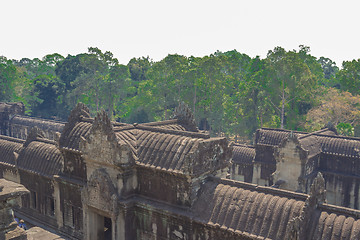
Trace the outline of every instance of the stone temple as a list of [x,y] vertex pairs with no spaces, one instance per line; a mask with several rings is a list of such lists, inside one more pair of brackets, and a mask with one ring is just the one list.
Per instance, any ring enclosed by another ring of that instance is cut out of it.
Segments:
[[[56,233],[67,239],[181,239],[185,240],[242,239],[360,239],[360,210],[325,203],[338,196],[326,197],[330,176],[324,169],[325,154],[334,150],[326,151],[322,141],[322,133],[312,134],[285,132],[281,138],[262,137],[263,128],[257,132],[258,141],[252,146],[234,146],[225,138],[211,138],[208,134],[197,129],[193,116],[186,106],[181,105],[176,109],[172,120],[138,124],[111,122],[105,112],[99,112],[95,118],[91,118],[86,105],[78,104],[65,123],[23,116],[23,105],[2,103],[0,107],[0,177],[23,186],[30,192],[21,196],[18,207],[14,207],[15,215],[35,225]],[[303,140],[315,138],[314,142]],[[355,203],[355,198],[348,203]]]

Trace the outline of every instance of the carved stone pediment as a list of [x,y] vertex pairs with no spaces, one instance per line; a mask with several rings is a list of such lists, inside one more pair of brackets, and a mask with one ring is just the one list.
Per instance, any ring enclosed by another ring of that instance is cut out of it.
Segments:
[[83,201],[89,206],[100,210],[105,212],[111,214],[116,212],[116,205],[118,198],[119,198],[115,187],[111,180],[111,179],[106,170],[102,168],[103,169],[98,169],[93,172],[88,181],[87,186],[83,191],[82,196]]
[[195,119],[192,112],[188,106],[184,102],[180,102],[178,106],[178,107],[175,108],[173,119],[178,119],[180,123],[184,124],[188,127],[190,131],[198,131],[198,129],[195,122]]
[[86,139],[84,137],[80,143],[80,149],[83,154],[88,161],[98,162],[100,164],[115,165],[119,167],[126,167],[134,164],[134,160],[132,156],[130,148],[126,144],[126,143],[118,139],[115,134],[112,124],[106,113],[102,110],[96,117],[88,135]]

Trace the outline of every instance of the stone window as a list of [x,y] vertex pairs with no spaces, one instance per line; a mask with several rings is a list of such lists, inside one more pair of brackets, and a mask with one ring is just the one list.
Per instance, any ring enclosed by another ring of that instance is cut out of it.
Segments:
[[33,191],[30,191],[30,207],[34,209],[37,209],[37,204],[38,200],[37,202],[38,198],[37,193]]
[[55,214],[55,202],[53,198],[51,197],[46,197],[46,214],[50,216],[54,216]]
[[64,208],[64,221],[65,225],[72,227],[75,227],[75,219],[74,210],[75,208],[71,204],[65,203]]

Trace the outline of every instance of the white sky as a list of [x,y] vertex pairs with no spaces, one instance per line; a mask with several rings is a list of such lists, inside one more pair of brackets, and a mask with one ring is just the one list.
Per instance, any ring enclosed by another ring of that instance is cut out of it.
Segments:
[[281,46],[288,50],[297,49],[300,44],[311,46],[311,54],[317,57],[323,56],[331,58],[340,67],[343,60],[351,60],[360,58],[360,1],[338,0],[311,0],[246,0],[231,1],[227,0],[209,1],[195,0],[167,1],[153,0],[114,1],[104,0],[94,1],[86,0],[0,0],[0,55],[13,59],[42,57],[55,52],[64,56],[87,52],[87,48],[91,46],[99,48],[103,51],[111,51],[124,65],[133,57],[148,56],[157,62],[170,53],[176,53],[188,56],[204,56],[219,50],[224,52],[235,49],[252,57],[259,55],[266,58],[267,51],[277,46]]

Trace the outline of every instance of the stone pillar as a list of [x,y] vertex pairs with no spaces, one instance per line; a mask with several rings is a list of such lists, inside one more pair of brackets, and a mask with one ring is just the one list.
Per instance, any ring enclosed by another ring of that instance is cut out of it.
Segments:
[[60,189],[58,180],[58,176],[56,174],[54,177],[55,180],[53,181],[54,189],[54,193],[53,195],[55,203],[55,214],[57,222],[57,224],[59,228],[63,227],[63,215],[61,209],[61,208]]
[[0,239],[14,239],[18,240],[27,239],[26,234],[24,229],[18,227],[17,223],[14,219],[12,208],[17,205],[17,198],[25,194],[28,194],[29,192],[25,187],[21,185],[4,179],[0,179]]
[[113,222],[114,230],[115,230],[114,232],[115,238],[113,239],[126,239],[125,219],[125,210],[120,210],[116,220],[115,225]]

